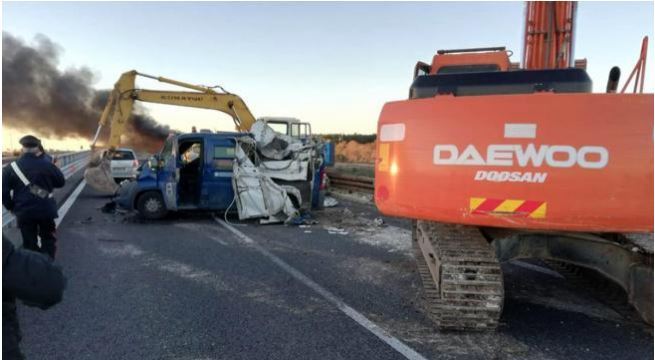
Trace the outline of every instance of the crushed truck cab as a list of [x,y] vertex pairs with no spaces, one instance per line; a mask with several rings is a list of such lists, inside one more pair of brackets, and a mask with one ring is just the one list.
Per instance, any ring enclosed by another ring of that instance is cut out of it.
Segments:
[[[137,210],[144,218],[156,219],[164,217],[168,212],[182,210],[232,211],[237,209],[238,200],[235,196],[233,184],[233,173],[238,144],[244,141],[253,142],[253,134],[232,132],[206,133],[201,132],[176,135],[168,138],[159,153],[142,165],[135,181],[126,181],[122,183],[115,199],[118,206],[128,210]],[[314,198],[320,198],[322,169],[322,165],[319,161],[305,168],[306,174],[302,180],[285,181],[283,186],[287,186],[289,198],[296,208],[310,208]]]

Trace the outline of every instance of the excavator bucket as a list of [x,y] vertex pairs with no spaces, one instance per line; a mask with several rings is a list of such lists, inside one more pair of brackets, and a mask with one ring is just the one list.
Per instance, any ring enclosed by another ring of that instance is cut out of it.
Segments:
[[111,174],[110,159],[106,152],[97,152],[91,159],[84,173],[84,177],[87,183],[94,189],[101,192],[114,194],[119,187],[114,180]]

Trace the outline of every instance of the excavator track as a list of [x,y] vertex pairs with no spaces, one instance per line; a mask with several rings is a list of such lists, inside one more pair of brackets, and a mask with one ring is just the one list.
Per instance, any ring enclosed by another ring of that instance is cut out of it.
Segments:
[[478,331],[493,330],[497,327],[502,310],[504,295],[502,272],[494,250],[476,227],[453,225],[418,220],[413,222],[412,237],[419,273],[423,283],[425,296],[428,303],[428,313],[440,330]]

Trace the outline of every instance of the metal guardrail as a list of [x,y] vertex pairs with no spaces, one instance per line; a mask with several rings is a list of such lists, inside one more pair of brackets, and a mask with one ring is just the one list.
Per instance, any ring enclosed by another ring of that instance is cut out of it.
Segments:
[[342,188],[345,188],[353,190],[371,192],[374,190],[374,179],[369,177],[360,176],[346,175],[337,171],[330,169],[327,173],[331,186]]
[[[56,158],[62,156],[70,155],[71,154],[81,153],[84,151],[76,152],[71,152],[51,151],[53,152],[48,152],[49,155],[54,157]],[[8,155],[8,153],[3,153],[2,156],[2,162],[3,166],[14,160],[18,159],[18,156]]]
[[[57,155],[54,156],[57,159],[56,164],[61,170],[67,180],[68,179],[79,171],[85,168],[91,155],[91,151],[82,151],[80,152],[74,152]],[[14,223],[15,217],[7,210],[3,206],[2,217],[2,224],[3,228]],[[7,165],[10,161],[16,158],[3,158],[3,167]],[[6,163],[5,160],[9,160]]]
[[3,155],[2,161],[3,167],[10,162],[15,160],[19,157],[12,156],[8,157],[4,157]]

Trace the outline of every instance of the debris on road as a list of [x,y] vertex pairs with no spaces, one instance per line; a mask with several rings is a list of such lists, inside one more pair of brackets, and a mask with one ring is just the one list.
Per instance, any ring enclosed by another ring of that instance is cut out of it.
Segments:
[[340,207],[338,208],[327,208],[319,214],[319,219],[329,234],[336,234],[340,233],[332,229],[338,229],[353,235],[355,240],[359,242],[383,248],[390,252],[398,252],[412,258],[411,239],[411,234],[410,230],[387,224],[382,217],[373,218],[367,217],[366,213],[354,212],[348,207]]
[[104,213],[115,213],[116,209],[116,205],[117,205],[114,201],[110,201],[101,207],[100,210]]
[[341,235],[348,235],[349,233],[349,232],[342,228],[332,227],[327,226],[323,228],[328,231],[328,233],[332,235],[336,234]]
[[336,206],[340,203],[335,198],[330,196],[326,196],[323,203],[323,206],[327,208]]
[[318,224],[318,220],[317,222],[312,216],[311,213],[302,211],[299,215],[292,219],[286,221],[287,226],[288,225],[296,225],[302,228],[305,227],[310,227],[310,225],[314,225]]
[[636,252],[643,251],[649,254],[653,254],[654,237],[653,233],[627,233],[623,234],[630,243],[636,245],[637,250],[635,251],[634,249],[631,251]]

